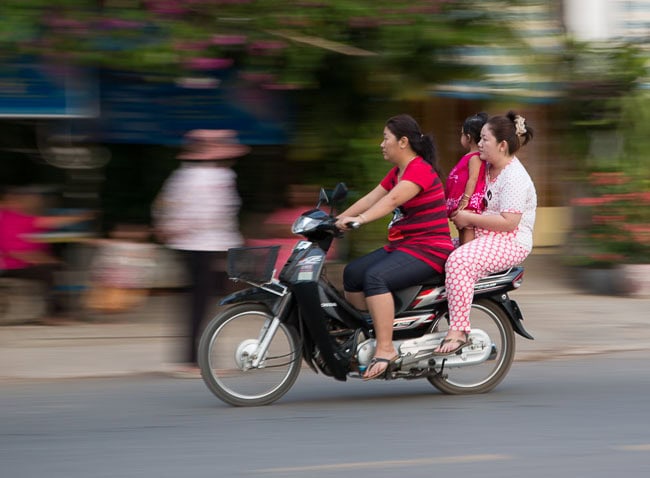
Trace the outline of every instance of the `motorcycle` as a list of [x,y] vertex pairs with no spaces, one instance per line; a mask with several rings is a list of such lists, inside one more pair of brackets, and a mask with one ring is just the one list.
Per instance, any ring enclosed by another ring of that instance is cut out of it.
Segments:
[[[314,371],[341,381],[362,376],[374,354],[375,342],[370,314],[352,307],[326,276],[326,255],[334,239],[342,237],[342,233],[335,225],[334,208],[347,197],[347,188],[340,182],[329,196],[322,188],[317,205],[297,218],[291,231],[306,238],[298,241],[278,277],[273,276],[279,246],[233,248],[228,251],[228,274],[231,279],[248,283],[251,287],[233,293],[223,298],[220,304],[226,307],[207,324],[199,342],[198,359],[203,380],[214,395],[232,406],[258,406],[272,403],[287,393],[298,377],[303,361]],[[434,275],[428,282],[394,292],[395,312],[393,339],[399,357],[385,374],[384,379],[425,379],[445,394],[472,394],[489,392],[504,379],[513,361],[515,352],[515,333],[528,339],[534,339],[522,325],[523,316],[517,304],[507,293],[521,286],[524,271],[521,266],[483,277],[476,282],[470,317],[473,329],[469,335],[470,343],[458,352],[447,356],[434,356],[433,351],[447,334],[449,318],[444,279],[441,275]],[[322,209],[323,204],[331,204],[329,213]]]

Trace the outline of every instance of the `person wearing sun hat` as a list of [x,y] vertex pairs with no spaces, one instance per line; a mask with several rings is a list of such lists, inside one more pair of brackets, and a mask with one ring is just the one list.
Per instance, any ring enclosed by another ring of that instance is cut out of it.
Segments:
[[[186,261],[191,290],[189,296],[189,314],[183,314],[187,318],[189,339],[182,362],[181,372],[198,378],[197,347],[202,325],[210,297],[215,293],[215,271],[218,266],[223,269],[228,248],[242,246],[243,239],[239,231],[238,215],[241,202],[237,189],[236,174],[231,168],[236,159],[247,154],[251,148],[240,143],[234,130],[212,130],[200,129],[188,132],[185,136],[185,145],[177,158],[182,162],[164,183],[153,205],[152,214],[156,234],[169,248],[179,251]],[[217,270],[222,281],[226,279],[224,270]],[[216,290],[217,295],[224,291]]]

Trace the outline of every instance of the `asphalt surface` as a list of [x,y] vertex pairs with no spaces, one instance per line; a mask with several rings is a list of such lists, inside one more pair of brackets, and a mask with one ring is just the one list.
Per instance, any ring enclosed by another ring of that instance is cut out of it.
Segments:
[[[185,341],[182,320],[184,298],[182,293],[154,293],[141,305],[126,312],[110,315],[96,315],[85,321],[53,326],[21,324],[0,326],[0,380],[21,380],[119,376],[143,374],[170,374],[176,369],[181,347]],[[546,360],[569,356],[650,349],[650,329],[647,325],[650,314],[650,296],[633,298],[587,294],[577,287],[575,281],[556,255],[536,251],[523,263],[526,269],[523,286],[511,294],[523,311],[525,328],[536,338],[533,342],[517,336],[517,361]]]

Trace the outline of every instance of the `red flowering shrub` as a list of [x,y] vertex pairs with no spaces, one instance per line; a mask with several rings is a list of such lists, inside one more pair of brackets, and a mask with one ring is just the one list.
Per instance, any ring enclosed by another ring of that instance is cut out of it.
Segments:
[[576,265],[604,267],[622,263],[650,263],[650,191],[644,190],[647,185],[642,179],[638,179],[619,171],[611,172],[592,172],[588,179],[589,196],[576,198],[572,203],[576,212],[576,226],[571,240],[573,253],[570,261]]

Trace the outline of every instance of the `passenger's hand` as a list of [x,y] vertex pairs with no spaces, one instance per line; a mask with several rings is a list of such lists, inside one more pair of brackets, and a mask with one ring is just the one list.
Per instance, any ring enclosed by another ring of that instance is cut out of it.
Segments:
[[475,213],[465,210],[459,210],[452,214],[451,219],[455,225],[458,229],[462,229],[471,225],[472,225],[472,220]]

